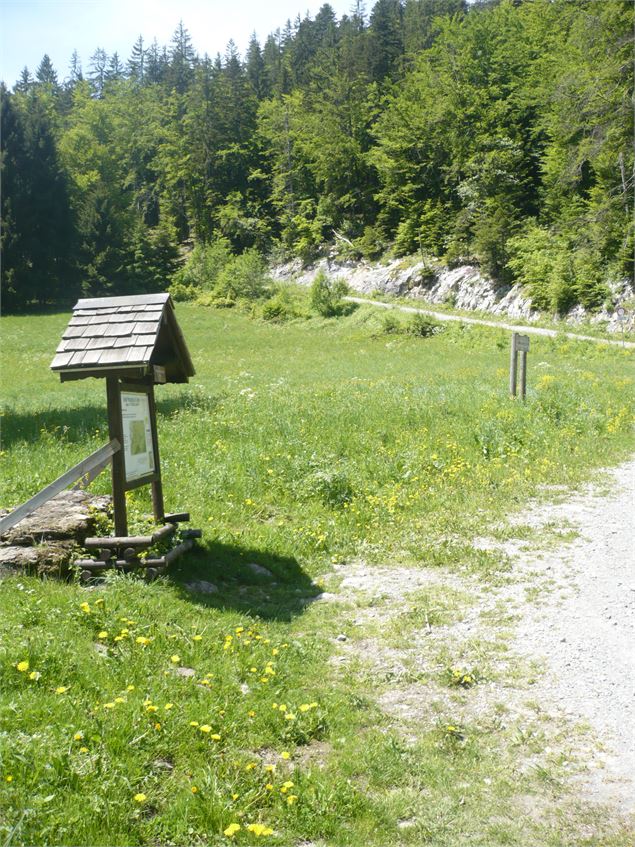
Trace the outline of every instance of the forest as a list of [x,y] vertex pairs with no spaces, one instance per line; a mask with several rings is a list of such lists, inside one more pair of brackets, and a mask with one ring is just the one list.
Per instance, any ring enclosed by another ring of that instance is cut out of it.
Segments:
[[561,314],[577,302],[592,310],[605,302],[611,281],[632,277],[634,173],[632,103],[633,7],[630,0],[380,0],[368,12],[359,0],[353,10],[339,20],[328,3],[313,17],[298,17],[259,42],[254,34],[243,57],[231,41],[222,56],[196,55],[189,31],[179,22],[169,46],[137,40],[126,59],[98,47],[84,67],[76,52],[63,79],[46,54],[33,74],[26,67],[11,89],[2,83],[2,309],[8,312],[46,305],[66,305],[78,297],[166,290],[193,256],[212,262],[219,251],[268,261],[297,256],[308,263],[334,241],[354,259],[419,254],[453,265],[471,261],[497,280],[524,283],[538,308]]

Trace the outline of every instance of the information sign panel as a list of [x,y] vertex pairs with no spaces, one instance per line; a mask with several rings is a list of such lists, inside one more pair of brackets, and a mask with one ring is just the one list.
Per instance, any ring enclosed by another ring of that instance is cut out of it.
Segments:
[[148,393],[144,392],[137,392],[121,390],[121,404],[125,473],[126,482],[137,480],[155,473],[154,451]]

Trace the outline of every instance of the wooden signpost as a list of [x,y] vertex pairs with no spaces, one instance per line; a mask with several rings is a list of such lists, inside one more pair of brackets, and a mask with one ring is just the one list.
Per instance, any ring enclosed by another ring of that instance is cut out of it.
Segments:
[[510,371],[510,393],[513,397],[517,396],[518,356],[520,352],[520,395],[523,402],[526,397],[527,357],[530,341],[528,335],[523,335],[514,332],[512,335],[511,346]]
[[[168,294],[100,298],[78,301],[51,366],[63,381],[93,377],[105,377],[110,441],[122,446],[112,456],[112,488],[115,534],[112,538],[90,539],[91,546],[102,550],[98,560],[81,560],[78,564],[88,572],[109,567],[132,567],[144,564],[138,557],[139,552],[174,534],[179,522],[190,520],[187,513],[166,515],[164,507],[154,393],[154,385],[170,382],[187,382],[194,370],[188,350],[174,314],[172,302]],[[126,492],[143,485],[151,485],[154,519],[165,525],[151,536],[128,537]],[[189,530],[189,537],[164,557],[145,561],[157,567],[165,566],[179,553],[190,547],[201,531]]]

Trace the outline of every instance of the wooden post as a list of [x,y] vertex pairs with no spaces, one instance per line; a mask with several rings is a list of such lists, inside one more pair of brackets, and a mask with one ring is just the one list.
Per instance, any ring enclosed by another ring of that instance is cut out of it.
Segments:
[[157,522],[165,520],[165,513],[162,486],[160,460],[158,444],[158,438],[156,418],[156,409],[154,395],[154,387],[151,382],[148,399],[153,446],[155,470],[157,475],[157,479],[151,483],[151,487],[154,517]]
[[526,384],[527,362],[527,350],[521,350],[520,355],[520,395],[522,400],[525,401],[526,397]]
[[[125,464],[123,445],[121,450],[114,454],[112,458],[112,490],[115,530],[116,536],[127,536],[128,532],[127,523],[127,513],[125,493]],[[118,378],[109,376],[106,380],[107,394],[107,405],[109,432],[110,440],[116,439],[122,446],[124,442],[121,411],[120,384]]]
[[517,333],[512,333],[511,344],[510,371],[509,385],[510,387],[510,394],[515,397],[517,392],[517,347],[516,345]]

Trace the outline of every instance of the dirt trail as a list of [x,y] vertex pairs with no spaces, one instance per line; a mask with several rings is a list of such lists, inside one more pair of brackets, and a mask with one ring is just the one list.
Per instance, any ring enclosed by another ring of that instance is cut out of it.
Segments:
[[580,534],[572,542],[545,552],[525,551],[508,546],[519,582],[501,595],[512,603],[519,604],[518,587],[548,580],[551,590],[542,591],[536,602],[518,605],[520,616],[516,629],[516,650],[522,655],[543,658],[546,671],[535,686],[535,693],[571,718],[587,721],[607,749],[596,763],[603,769],[591,772],[593,793],[600,799],[615,799],[622,807],[635,808],[635,460],[611,472],[611,492],[605,497],[594,487],[561,503],[535,507],[521,519],[536,529],[563,521]]
[[[492,590],[471,576],[445,572],[437,568],[373,567],[358,562],[338,565],[334,577],[339,584],[322,597],[327,601],[341,601],[357,606],[353,623],[364,638],[340,639],[336,664],[362,661],[391,681],[377,702],[407,735],[418,732],[434,717],[431,706],[453,695],[432,681],[442,666],[435,664],[434,644],[460,657],[462,649],[480,638],[502,637],[511,649],[501,655],[498,671],[452,705],[455,710],[464,709],[466,720],[480,720],[503,702],[512,721],[535,720],[528,703],[537,703],[555,738],[581,722],[590,727],[591,736],[570,731],[580,768],[572,780],[581,799],[611,804],[617,813],[635,813],[635,533],[634,524],[635,459],[608,473],[608,487],[588,486],[578,494],[564,493],[561,502],[534,505],[517,517],[518,535],[532,538],[531,545],[519,538],[502,542],[489,538],[477,539],[475,545],[508,553],[513,566],[508,579]],[[409,647],[395,647],[384,635],[413,600],[414,593],[442,587],[457,592],[468,590],[473,602],[459,619],[431,627],[426,624],[409,632]],[[512,676],[514,667],[528,667],[537,662],[541,671],[520,681]],[[412,682],[414,671],[431,675],[426,682]],[[574,539],[563,541],[562,530]]]
[[445,312],[439,312],[427,309],[405,306],[352,296],[347,296],[345,300],[360,304],[366,304],[387,309],[395,309],[406,313],[423,314],[444,322],[456,322],[497,328],[519,333],[524,333],[549,337],[564,337],[574,340],[584,341],[615,346],[620,346],[631,349],[635,349],[635,342],[613,339],[606,339],[577,333],[565,332],[528,325],[519,325],[498,321],[491,321],[452,314]]

